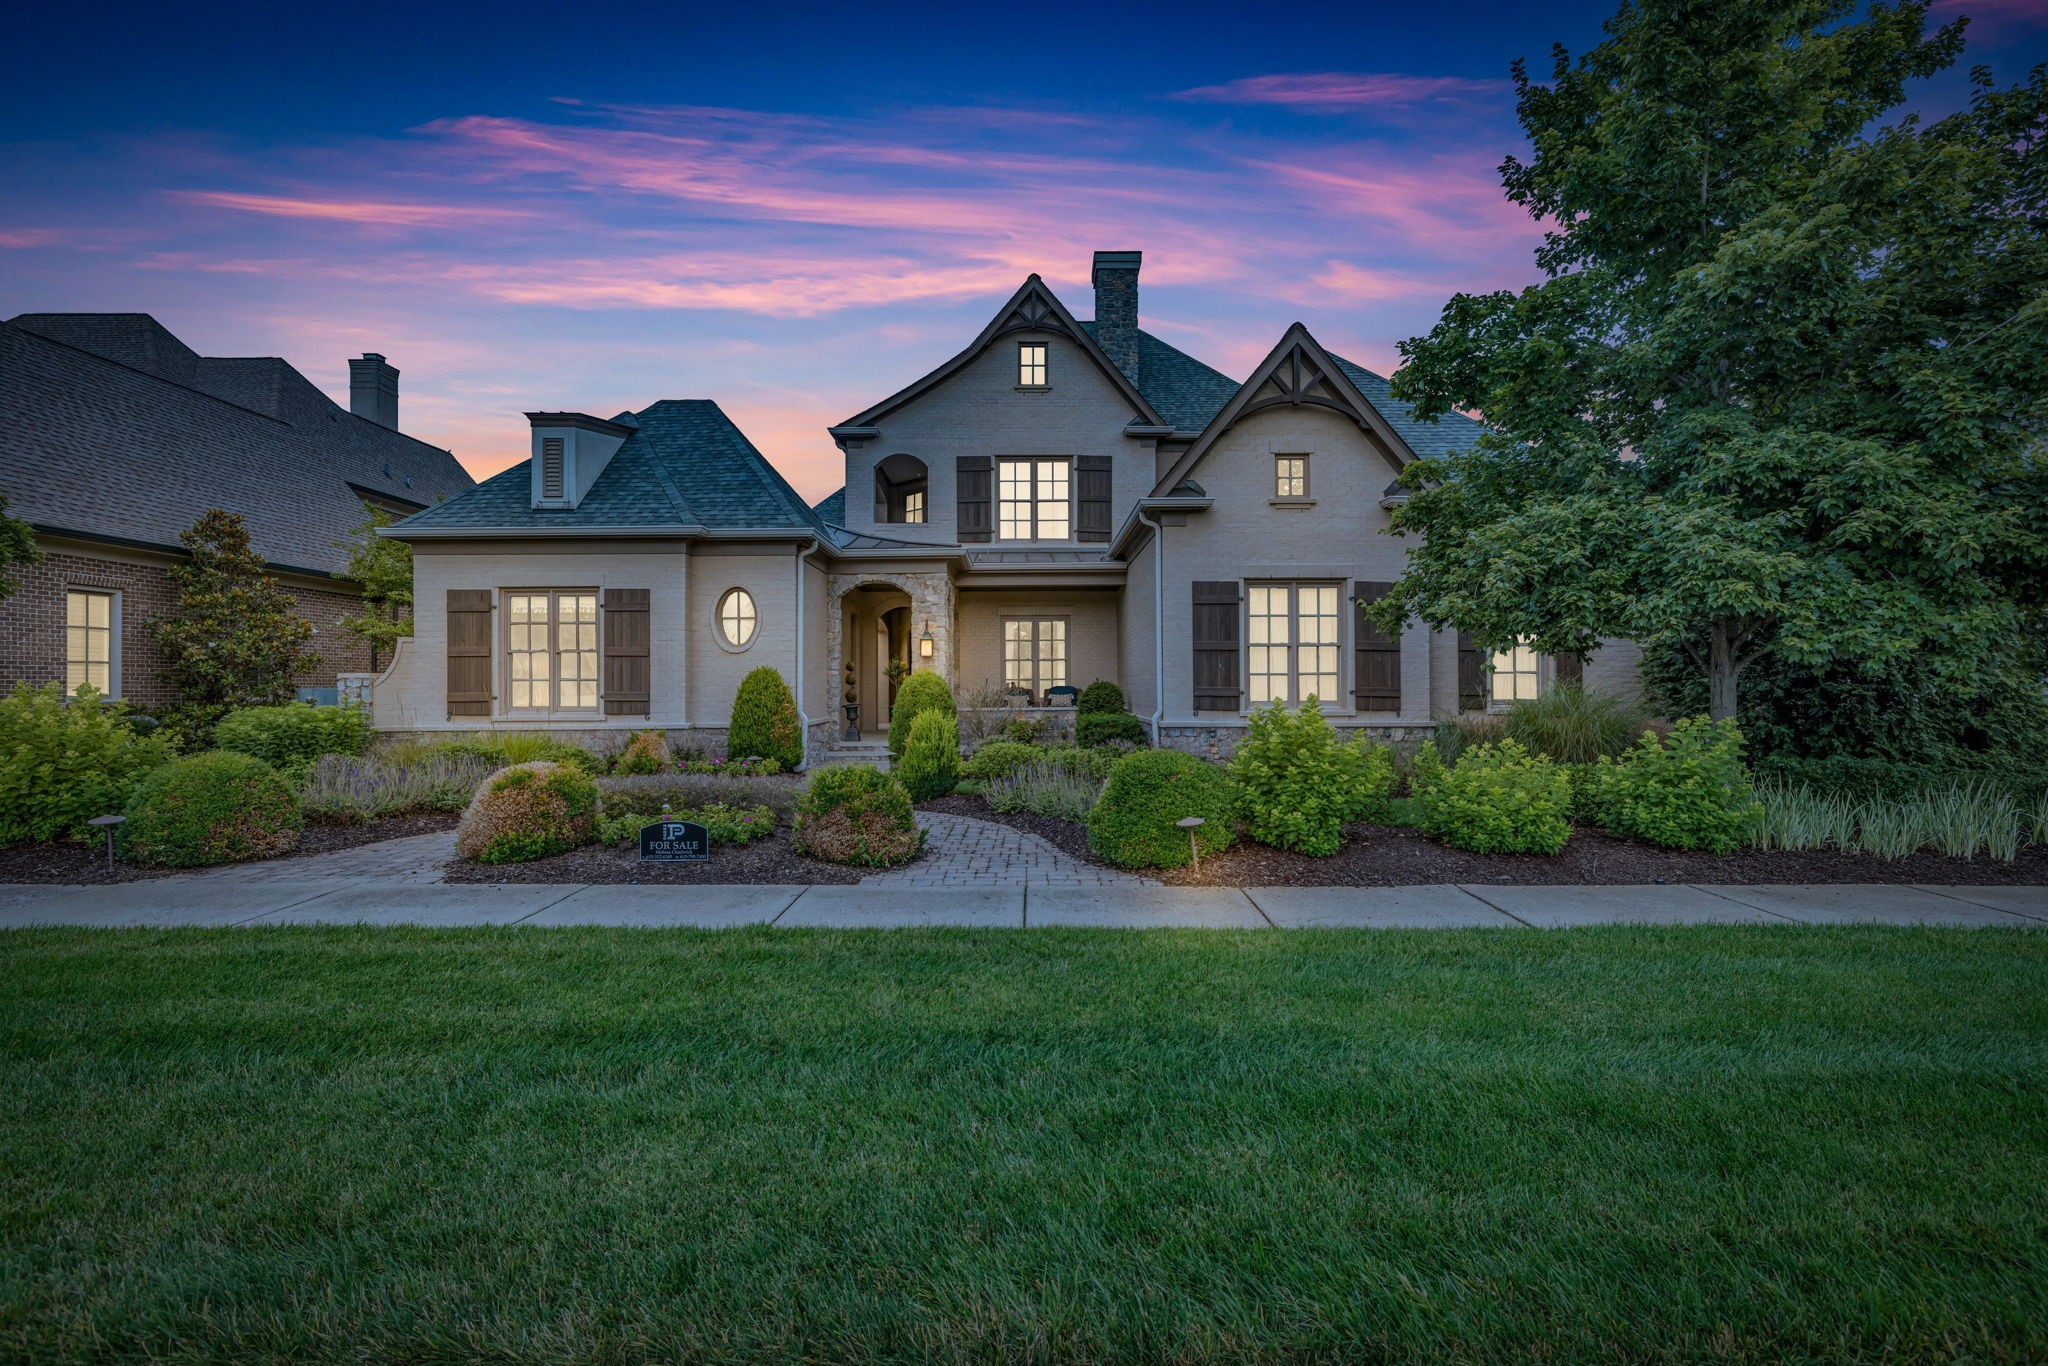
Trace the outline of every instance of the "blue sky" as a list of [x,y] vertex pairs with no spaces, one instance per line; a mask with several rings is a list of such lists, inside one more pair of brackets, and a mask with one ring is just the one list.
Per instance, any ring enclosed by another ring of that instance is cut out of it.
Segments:
[[[1220,368],[1241,375],[1297,317],[1337,350],[1384,370],[1401,338],[1427,329],[1450,292],[1525,284],[1538,228],[1500,197],[1493,168],[1519,146],[1506,70],[1517,55],[1544,70],[1552,42],[1590,47],[1611,4],[1430,6],[910,7],[335,6],[37,6],[18,30],[0,111],[0,316],[47,310],[150,311],[206,354],[281,354],[339,397],[348,355],[378,349],[403,369],[403,425],[487,474],[525,453],[524,409],[616,411],[666,397],[715,397],[809,495],[830,491],[838,458],[822,429],[916,377],[958,348],[1029,271],[1037,270],[1085,317],[1091,250],[1142,248],[1145,325]],[[2008,83],[2048,56],[2048,0],[1942,0],[1935,17],[1972,16],[1968,63],[1986,62]],[[1917,93],[1931,114],[1953,108],[1964,87],[1961,67]]]

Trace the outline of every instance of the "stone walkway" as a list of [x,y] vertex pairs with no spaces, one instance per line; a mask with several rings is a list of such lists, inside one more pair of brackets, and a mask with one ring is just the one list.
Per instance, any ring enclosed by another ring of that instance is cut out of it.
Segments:
[[860,887],[1025,887],[1070,888],[1145,887],[1160,885],[1150,879],[1099,867],[1072,858],[1041,837],[999,823],[951,814],[921,811],[916,816],[928,839],[924,856],[911,864],[862,878]]
[[376,842],[329,853],[235,865],[176,876],[179,883],[241,885],[252,883],[302,882],[335,879],[405,885],[438,884],[443,881],[443,865],[454,856],[454,832],[445,831]]

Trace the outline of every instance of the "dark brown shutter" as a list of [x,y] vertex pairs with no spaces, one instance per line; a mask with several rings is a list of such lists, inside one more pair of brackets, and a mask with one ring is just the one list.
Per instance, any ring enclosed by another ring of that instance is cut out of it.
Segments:
[[1192,584],[1193,706],[1194,711],[1237,711],[1240,706],[1240,584],[1236,581],[1197,581]]
[[1354,705],[1360,711],[1399,712],[1401,704],[1400,671],[1401,637],[1385,633],[1367,613],[1366,605],[1378,601],[1392,591],[1392,583],[1360,581],[1354,583],[1355,611],[1354,640]]
[[1576,654],[1566,654],[1553,657],[1553,676],[1556,683],[1583,684],[1584,656]]
[[493,592],[486,590],[447,590],[446,604],[447,710],[448,716],[490,716],[492,709]]
[[1111,457],[1095,456],[1078,456],[1075,461],[1077,508],[1076,539],[1083,542],[1106,542],[1111,538],[1112,462]]
[[977,457],[959,457],[956,461],[956,500],[957,510],[956,533],[959,543],[989,542],[992,538],[992,457]]
[[1458,708],[1462,711],[1483,710],[1486,705],[1487,682],[1480,653],[1468,632],[1460,631],[1457,635]]
[[651,715],[650,647],[650,589],[605,589],[602,623],[603,710],[606,715]]

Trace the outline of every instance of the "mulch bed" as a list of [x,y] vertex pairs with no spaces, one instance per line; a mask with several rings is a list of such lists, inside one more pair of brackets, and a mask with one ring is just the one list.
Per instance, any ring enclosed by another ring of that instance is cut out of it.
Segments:
[[522,863],[488,865],[452,860],[446,865],[445,880],[452,883],[714,884],[856,884],[868,870],[817,861],[796,854],[786,830],[743,845],[714,845],[709,861],[698,863],[642,863],[632,845],[588,846],[563,854]]
[[[0,850],[0,883],[110,884],[212,871],[208,868],[162,868],[118,861],[110,874],[103,841],[18,845]],[[386,818],[362,824],[307,824],[294,851],[278,856],[287,859],[339,851],[392,839],[454,829],[459,813],[438,812]]]
[[[1472,854],[1435,842],[1408,828],[1361,824],[1348,827],[1341,850],[1327,858],[1316,858],[1242,841],[1194,868],[1149,871],[1146,875],[1173,885],[1294,886],[1398,886],[1437,883],[1603,884],[1890,883],[2048,885],[2048,847],[2025,845],[2010,863],[1984,857],[1968,861],[1925,852],[1897,861],[1837,850],[1793,851],[1746,850],[1726,855],[1665,849],[1623,840],[1581,826],[1558,856]],[[1099,866],[1081,825],[1024,814],[999,814],[979,796],[956,794],[920,804],[922,808],[990,820],[1041,836],[1070,855]]]

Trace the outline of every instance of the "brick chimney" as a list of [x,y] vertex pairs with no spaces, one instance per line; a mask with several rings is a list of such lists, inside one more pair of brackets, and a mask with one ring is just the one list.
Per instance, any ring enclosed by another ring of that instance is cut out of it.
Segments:
[[385,356],[375,353],[365,353],[361,359],[350,359],[350,411],[395,431],[398,427],[398,370],[386,362]]
[[1140,251],[1096,251],[1093,257],[1092,281],[1095,293],[1095,339],[1114,364],[1135,384],[1139,373],[1138,330],[1138,281],[1141,259]]

